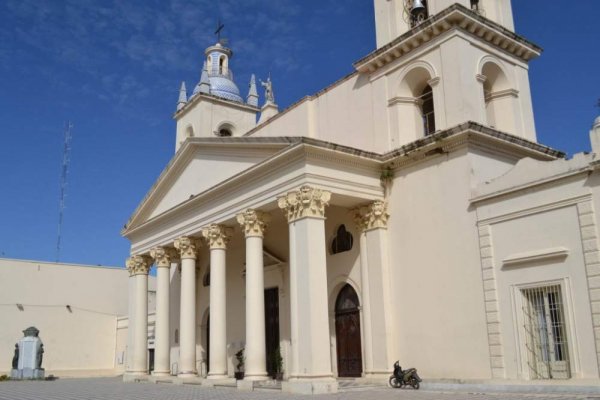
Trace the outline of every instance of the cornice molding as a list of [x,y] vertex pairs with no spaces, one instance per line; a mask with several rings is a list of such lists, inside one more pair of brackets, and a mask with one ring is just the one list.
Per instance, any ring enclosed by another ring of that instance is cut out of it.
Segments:
[[181,109],[176,111],[173,115],[173,119],[177,120],[184,116],[189,111],[194,108],[193,106],[203,100],[214,103],[236,108],[242,110],[256,113],[261,112],[259,108],[244,103],[240,103],[232,101],[216,96],[209,94],[202,93],[198,93],[190,98]]

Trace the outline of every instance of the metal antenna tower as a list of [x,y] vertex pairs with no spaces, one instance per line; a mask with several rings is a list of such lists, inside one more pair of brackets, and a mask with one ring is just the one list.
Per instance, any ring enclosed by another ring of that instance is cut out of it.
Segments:
[[59,211],[58,230],[57,234],[56,255],[56,262],[59,262],[60,258],[61,242],[61,236],[63,217],[65,206],[66,189],[67,185],[67,179],[70,161],[70,156],[73,124],[69,121],[65,123],[63,154],[60,184]]

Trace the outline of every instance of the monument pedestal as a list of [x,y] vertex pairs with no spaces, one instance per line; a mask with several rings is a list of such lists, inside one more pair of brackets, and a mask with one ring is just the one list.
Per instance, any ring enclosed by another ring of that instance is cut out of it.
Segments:
[[20,379],[44,379],[45,375],[45,370],[41,368],[44,350],[42,340],[38,337],[39,331],[35,327],[31,327],[23,331],[25,336],[16,343],[15,353],[13,360],[13,367],[11,371],[11,379],[19,380]]

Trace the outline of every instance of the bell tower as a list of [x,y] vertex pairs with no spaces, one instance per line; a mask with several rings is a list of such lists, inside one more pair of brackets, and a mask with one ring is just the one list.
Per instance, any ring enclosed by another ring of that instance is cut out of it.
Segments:
[[510,31],[514,31],[514,24],[511,4],[511,0],[375,0],[376,35],[378,48],[384,45],[411,29],[431,16],[436,14],[456,3],[474,11],[484,17],[501,25]]
[[249,90],[245,101],[235,81],[233,72],[230,66],[230,61],[233,56],[233,51],[224,45],[225,40],[221,40],[205,49],[203,65],[200,75],[200,79],[194,88],[190,96],[187,95],[185,84],[181,85],[177,107],[174,117],[177,123],[176,142],[175,146],[176,150],[189,138],[196,137],[219,137],[240,136],[256,126],[256,118],[259,111],[258,104],[258,97],[254,75],[250,79]]
[[541,54],[541,48],[513,32],[514,24],[510,0],[374,0],[376,26],[377,50],[353,64],[358,71],[369,74],[372,81],[385,77],[387,88],[390,147],[392,148],[470,121],[535,142],[536,136],[528,73],[528,63]]

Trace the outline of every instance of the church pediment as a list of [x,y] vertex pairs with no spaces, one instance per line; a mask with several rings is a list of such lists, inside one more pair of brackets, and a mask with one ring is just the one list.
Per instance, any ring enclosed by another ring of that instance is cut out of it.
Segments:
[[195,196],[220,183],[265,160],[286,145],[270,146],[265,146],[258,143],[237,143],[217,142],[206,140],[199,140],[186,143],[163,172],[153,187],[134,213],[125,229],[130,229],[143,223],[187,201]]

